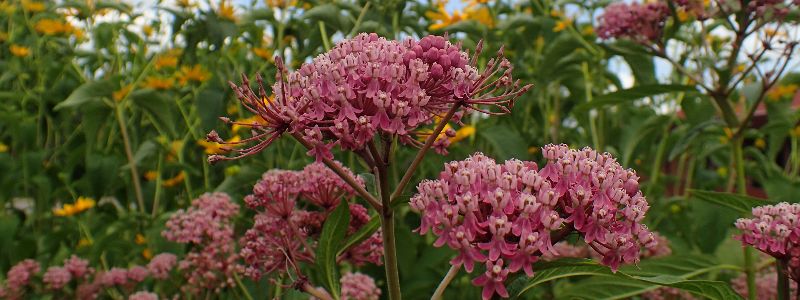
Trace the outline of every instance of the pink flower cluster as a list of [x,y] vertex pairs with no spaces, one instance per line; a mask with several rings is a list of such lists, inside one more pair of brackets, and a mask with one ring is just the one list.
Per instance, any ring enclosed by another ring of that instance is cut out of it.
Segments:
[[30,259],[26,259],[21,261],[12,267],[7,273],[5,287],[0,287],[0,298],[13,300],[14,299],[23,299],[25,294],[26,287],[30,284],[32,279],[41,269],[40,264],[34,260]]
[[165,279],[169,278],[169,274],[170,272],[176,264],[177,258],[174,254],[168,253],[162,253],[153,257],[149,263],[148,262],[147,268],[151,276],[156,279]]
[[599,24],[595,30],[600,38],[606,39],[617,38],[625,38],[634,40],[643,43],[653,42],[659,39],[665,22],[669,14],[669,10],[666,4],[662,2],[650,2],[645,4],[635,3],[617,2],[606,7],[604,12],[598,20]]
[[[755,278],[756,288],[756,299],[771,300],[778,300],[777,282],[778,283],[776,268],[769,268],[758,273]],[[746,274],[742,274],[732,280],[731,283],[732,288],[744,298],[747,299],[748,295],[747,281]],[[798,287],[797,281],[790,281],[790,295],[795,295]]]
[[[269,99],[261,77],[257,76],[258,92],[252,90],[248,79],[243,75],[242,86],[230,85],[245,108],[260,117],[263,122],[239,123],[223,118],[226,122],[253,128],[253,136],[236,144],[258,141],[256,145],[242,149],[226,148],[237,153],[235,157],[209,156],[211,162],[242,157],[262,150],[284,133],[289,132],[306,140],[315,147],[308,153],[318,158],[331,158],[330,149],[336,145],[346,150],[362,151],[376,134],[398,136],[402,142],[415,145],[421,143],[415,138],[418,127],[431,123],[435,116],[441,116],[456,104],[465,109],[494,114],[508,113],[515,99],[530,88],[514,81],[511,74],[512,65],[499,54],[480,72],[476,65],[476,57],[471,57],[457,45],[452,44],[442,36],[427,36],[417,41],[411,38],[400,41],[387,40],[375,34],[362,33],[353,38],[342,41],[329,51],[318,56],[295,72],[287,73],[280,57],[275,59],[278,70],[277,79],[272,89],[274,100]],[[226,144],[215,132],[211,132],[207,137],[211,141]],[[447,138],[437,146],[441,153],[447,145]]]
[[[255,186],[252,194],[245,197],[245,202],[250,208],[261,210],[255,217],[253,227],[246,232],[240,243],[242,247],[240,254],[247,264],[245,275],[257,279],[266,274],[276,272],[283,274],[292,271],[299,272],[294,268],[298,262],[313,262],[313,254],[315,250],[314,238],[318,237],[327,216],[344,199],[353,198],[354,190],[332,171],[321,163],[312,163],[300,171],[273,170],[266,172]],[[359,266],[367,263],[380,264],[383,250],[380,230],[361,243],[347,250],[340,258]],[[369,222],[370,218],[366,208],[357,203],[349,203],[351,218],[348,234],[352,234]],[[347,168],[335,162],[354,177]]]
[[238,214],[238,205],[232,202],[229,196],[223,193],[207,193],[192,201],[189,209],[177,211],[168,221],[162,235],[168,240],[179,243],[191,244],[192,248],[178,264],[178,269],[183,273],[188,283],[183,288],[185,292],[194,294],[206,291],[220,292],[224,288],[233,286],[235,273],[241,271],[241,267],[237,262],[239,258],[236,252],[234,236],[233,217]]
[[342,276],[340,280],[341,286],[341,298],[344,300],[376,300],[380,299],[381,291],[376,285],[374,280],[370,276],[357,272],[355,273],[347,273]]
[[140,291],[131,295],[128,299],[129,300],[158,300],[158,296],[157,294],[145,291]]
[[571,150],[565,145],[549,145],[542,148],[548,163],[541,171],[535,163],[513,159],[500,164],[480,153],[475,154],[465,160],[447,163],[437,180],[425,180],[418,185],[418,193],[411,198],[410,203],[412,209],[422,214],[418,232],[423,235],[430,231],[438,237],[434,246],[447,245],[460,253],[450,262],[455,265],[463,264],[467,272],[472,272],[475,263],[484,263],[487,270],[472,282],[483,287],[483,298],[488,299],[495,293],[504,297],[508,296],[504,282],[510,273],[524,270],[529,277],[533,275],[533,264],[543,255],[557,254],[553,244],[576,230],[588,245],[603,256],[601,262],[616,270],[621,263],[637,263],[642,246],[653,247],[656,242],[654,235],[641,223],[649,206],[638,188],[638,178],[634,171],[624,169],[607,153],[598,153],[591,149]]
[[765,205],[752,208],[753,218],[742,218],[737,220],[735,224],[742,234],[736,237],[745,245],[749,245],[775,258],[788,261],[789,276],[796,281],[800,281],[800,204],[791,204],[785,202],[774,205]]

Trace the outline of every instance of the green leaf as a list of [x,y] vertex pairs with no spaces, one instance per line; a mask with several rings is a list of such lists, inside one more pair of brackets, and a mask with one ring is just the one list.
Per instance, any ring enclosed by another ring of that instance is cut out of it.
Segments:
[[346,234],[350,221],[350,215],[349,206],[346,201],[342,201],[329,215],[323,226],[316,252],[316,263],[318,271],[321,272],[321,278],[323,278],[323,284],[331,294],[332,293],[335,299],[339,299],[339,279],[338,272],[336,268],[336,255],[340,245]]
[[[690,280],[689,278],[715,270],[730,267],[715,264],[711,258],[706,256],[682,255],[646,260],[642,261],[638,266],[625,266],[614,274],[609,268],[589,259],[579,259],[571,258],[548,262],[537,263],[534,267],[536,274],[531,278],[521,277],[513,281],[509,288],[512,299],[517,299],[531,289],[543,283],[558,279],[580,276],[595,276],[610,277],[614,280],[602,281],[618,288],[614,294],[594,293],[605,289],[596,287],[590,290],[585,288],[579,288],[583,282],[579,282],[568,292],[569,296],[563,294],[558,298],[609,299],[618,299],[632,296],[655,288],[659,286],[668,286],[682,289],[709,299],[741,299],[725,282],[705,280]],[[598,279],[593,278],[586,281],[590,285],[598,285]],[[619,284],[626,288],[619,289]]]
[[503,159],[516,158],[521,159],[527,156],[527,148],[525,139],[514,129],[506,125],[497,125],[495,126],[487,127],[482,130],[478,131],[479,136],[487,140],[493,149],[497,159]]
[[775,204],[776,202],[769,200],[756,198],[739,194],[719,192],[699,190],[692,189],[690,191],[691,197],[696,199],[732,209],[742,214],[749,214],[752,208],[757,206]]
[[649,97],[661,94],[676,92],[689,92],[696,91],[695,86],[681,85],[673,85],[640,85],[627,89],[613,92],[597,97],[590,102],[583,103],[575,107],[575,112],[585,111],[590,109],[630,102],[646,97]]
[[377,216],[373,216],[368,223],[364,224],[359,230],[347,238],[336,253],[337,257],[343,253],[350,248],[362,242],[373,235],[380,227],[380,218]]
[[95,81],[87,82],[75,89],[64,101],[57,104],[54,108],[54,110],[59,110],[65,108],[72,108],[80,106],[94,100],[97,100],[102,97],[110,97],[115,89],[119,86],[111,80],[101,80]]
[[168,131],[164,134],[168,134],[172,137],[177,136],[175,125],[177,122],[174,117],[177,113],[174,111],[173,107],[163,95],[163,93],[150,89],[140,89],[132,92],[129,97],[134,105],[142,109],[150,116],[152,121],[158,129]]

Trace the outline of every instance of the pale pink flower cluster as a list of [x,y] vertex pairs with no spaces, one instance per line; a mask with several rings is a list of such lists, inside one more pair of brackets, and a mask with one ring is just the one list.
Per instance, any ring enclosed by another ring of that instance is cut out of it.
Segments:
[[[478,71],[476,56],[471,57],[457,45],[452,44],[443,36],[427,36],[417,41],[411,38],[400,41],[388,40],[373,33],[364,33],[343,41],[329,51],[316,57],[296,71],[287,73],[280,57],[275,59],[278,70],[277,79],[271,90],[275,99],[270,101],[261,76],[257,77],[257,93],[251,89],[249,80],[243,75],[242,86],[230,85],[245,108],[260,117],[262,122],[239,123],[223,118],[225,122],[251,127],[253,136],[236,144],[258,141],[256,145],[244,149],[226,148],[236,153],[235,157],[209,156],[211,162],[242,157],[260,151],[286,132],[301,136],[315,147],[308,153],[318,158],[333,158],[330,149],[336,145],[345,150],[362,151],[377,133],[386,136],[396,136],[404,143],[418,145],[418,127],[431,123],[435,116],[441,116],[455,104],[468,111],[478,111],[494,114],[508,113],[515,99],[531,87],[514,81],[511,74],[512,65],[499,54],[482,71]],[[207,138],[214,142],[226,144],[214,131]],[[441,139],[436,148],[442,153],[447,146],[447,139]]]
[[32,279],[41,269],[40,264],[34,260],[30,259],[26,259],[19,262],[10,269],[7,273],[5,286],[0,288],[0,297],[11,300],[16,299],[23,299],[25,294],[26,287],[30,284]]
[[376,286],[374,279],[367,275],[356,272],[354,273],[346,273],[340,278],[341,288],[341,298],[344,300],[380,300],[381,289]]
[[156,279],[165,279],[169,278],[169,274],[177,262],[177,258],[174,254],[168,253],[162,253],[153,257],[149,263],[148,262],[147,268],[151,276]]
[[129,300],[158,300],[158,296],[157,294],[145,291],[140,291],[131,295],[128,299]]
[[591,149],[571,150],[565,145],[549,145],[542,148],[548,163],[541,171],[535,163],[513,159],[500,164],[480,153],[475,154],[465,160],[447,163],[437,180],[425,180],[418,185],[418,193],[411,198],[410,203],[412,209],[422,214],[418,233],[424,234],[430,231],[438,237],[433,246],[446,245],[458,251],[458,255],[450,262],[455,265],[463,264],[467,272],[472,272],[475,263],[484,263],[487,270],[472,282],[483,287],[483,298],[488,300],[493,294],[508,297],[504,282],[510,273],[524,270],[529,277],[533,275],[533,264],[543,255],[557,254],[553,244],[575,230],[583,237],[584,242],[602,255],[601,262],[615,270],[623,263],[635,263],[639,261],[641,247],[653,247],[656,242],[654,235],[641,223],[649,206],[638,188],[638,178],[634,171],[624,169],[607,153],[598,153]]
[[616,2],[606,7],[603,14],[598,21],[599,24],[595,30],[600,38],[605,39],[618,38],[625,38],[644,43],[654,42],[660,38],[664,24],[670,12],[666,4],[662,2],[649,2],[645,4],[636,3]]
[[[543,259],[548,260],[555,260],[561,258],[591,258],[600,260],[604,256],[584,243],[572,244],[566,241],[562,241],[554,244],[554,248],[556,255],[551,254],[543,255]],[[641,258],[651,258],[668,256],[672,254],[672,251],[669,240],[665,237],[656,232],[652,232],[654,238],[656,242],[643,245],[641,249]]]
[[66,285],[71,281],[72,275],[69,270],[63,267],[53,266],[49,267],[43,276],[43,281],[49,289],[58,290],[62,289]]
[[[351,187],[332,171],[321,163],[312,163],[300,171],[274,170],[266,172],[255,186],[252,194],[245,197],[245,202],[250,208],[260,210],[254,219],[253,227],[246,232],[240,243],[242,247],[240,254],[247,264],[245,275],[257,279],[266,274],[276,272],[282,274],[292,271],[298,262],[313,262],[313,254],[315,250],[315,240],[321,231],[328,214],[344,200],[353,197],[354,193]],[[380,231],[345,252],[341,258],[358,266],[368,263],[380,264],[383,250]],[[350,203],[350,223],[348,235],[356,232],[370,220],[367,209],[359,204]],[[363,185],[361,178],[355,176],[346,168],[335,162],[352,177],[358,178],[359,183]]]
[[788,262],[789,276],[796,281],[800,280],[800,204],[791,204],[784,202],[774,205],[765,205],[752,208],[752,218],[741,218],[736,221],[735,226],[741,231],[741,235],[735,237],[745,245],[749,245],[771,256]]
[[[777,282],[778,284],[777,274],[775,268],[769,268],[756,274],[755,282],[756,284],[756,299],[762,300],[778,300]],[[747,300],[748,296],[747,279],[746,274],[743,273],[731,281],[732,288],[744,298]],[[798,287],[797,282],[792,280],[790,282],[790,295],[795,295]]]
[[223,289],[235,285],[234,274],[241,271],[235,247],[233,217],[238,214],[238,205],[232,202],[229,196],[223,193],[207,193],[192,201],[188,209],[178,211],[170,217],[162,234],[167,239],[174,242],[192,245],[191,249],[179,263],[178,267],[188,282],[183,288],[185,292],[194,294],[207,291],[219,292]]

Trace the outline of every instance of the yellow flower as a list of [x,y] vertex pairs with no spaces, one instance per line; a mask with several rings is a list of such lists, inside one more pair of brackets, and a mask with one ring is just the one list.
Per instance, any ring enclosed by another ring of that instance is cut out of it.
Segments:
[[142,245],[146,243],[146,239],[142,234],[138,234],[138,232],[135,237],[135,238],[134,242],[138,245]]
[[677,12],[677,16],[679,21],[681,22],[685,22],[690,19],[688,18],[690,17],[688,12],[687,11],[683,9],[679,9]]
[[22,46],[14,44],[12,44],[9,48],[10,52],[15,56],[20,57],[25,57],[30,55],[30,49],[27,47]]
[[75,28],[71,24],[61,20],[49,19],[41,19],[34,25],[34,29],[38,32],[45,35],[57,35],[64,34],[75,33]]
[[552,9],[550,13],[550,16],[554,18],[559,18],[564,15],[563,14],[562,12],[556,9]]
[[133,86],[129,84],[122,87],[118,90],[113,92],[112,94],[112,98],[116,101],[118,102],[124,99],[130,92]]
[[588,36],[594,34],[594,30],[592,26],[584,26],[581,31],[582,34]]
[[149,25],[144,25],[142,28],[142,30],[146,37],[147,35],[148,37],[152,35],[154,31],[153,27]]
[[725,167],[720,167],[716,169],[716,173],[721,177],[727,177],[728,171],[729,170]]
[[429,11],[425,13],[426,17],[436,23],[429,25],[429,30],[433,31],[437,31],[461,21],[465,18],[460,11],[456,10],[451,14],[446,10],[444,1],[437,3],[437,11]]
[[179,72],[176,73],[176,77],[177,77],[180,84],[184,85],[191,81],[198,82],[204,82],[210,78],[210,73],[202,68],[200,65],[195,65],[192,67],[182,66]]
[[157,71],[163,68],[173,68],[177,66],[178,62],[178,56],[174,55],[168,53],[168,54],[158,56],[154,62],[154,65]]
[[262,48],[253,48],[252,50],[255,55],[265,60],[271,61],[273,58],[272,51],[268,49]]
[[527,151],[530,154],[535,154],[539,152],[540,150],[540,148],[535,146],[532,146],[528,148]]
[[158,90],[164,90],[172,88],[174,84],[174,79],[170,78],[164,78],[153,76],[148,76],[145,80],[141,85],[144,87],[153,89]]
[[45,10],[45,4],[41,2],[32,1],[28,0],[23,0],[22,2],[22,6],[24,10],[35,13],[40,12]]
[[9,148],[7,145],[1,142],[0,143],[0,153],[3,153],[8,152]]
[[186,9],[194,7],[195,6],[197,6],[189,0],[176,0],[176,4],[180,7]]
[[[226,145],[215,142],[211,142],[203,139],[197,141],[198,146],[203,146],[205,154],[223,154],[229,152],[229,145]],[[241,141],[241,139],[237,134],[230,139],[225,142],[233,143]]]
[[153,257],[152,250],[148,249],[150,248],[146,248],[142,250],[142,254],[143,258],[148,259],[148,260],[152,258]]
[[232,131],[237,134],[240,130],[249,128],[249,126],[243,125],[240,124],[256,124],[266,125],[267,122],[259,116],[255,115],[252,116],[241,120],[237,120],[232,126]]
[[475,127],[470,125],[464,125],[466,126],[462,127],[456,131],[456,135],[455,136],[450,138],[450,143],[455,143],[464,139],[468,137],[474,136],[474,135],[476,131]]
[[282,8],[293,7],[297,5],[298,4],[298,0],[264,0],[265,5],[271,8]]
[[570,26],[571,26],[572,22],[572,20],[568,18],[564,18],[566,19],[562,19],[556,22],[556,24],[553,29],[553,32],[559,32],[564,30]]
[[78,241],[77,248],[82,248],[90,246],[93,244],[92,241],[89,240],[85,238],[82,238]]
[[233,6],[229,4],[227,0],[221,0],[219,6],[219,10],[218,14],[221,18],[229,20],[234,22],[237,20],[236,19]]
[[755,146],[760,149],[764,149],[766,147],[766,143],[764,139],[762,138],[757,138],[754,143]]
[[152,181],[157,179],[158,175],[159,174],[155,171],[153,171],[151,170],[144,173],[144,178],[148,181]]
[[767,96],[770,100],[775,101],[779,100],[785,97],[794,95],[798,88],[798,84],[790,84],[786,85],[780,85],[772,87],[767,93]]
[[480,8],[476,9],[472,7],[467,8],[464,18],[465,19],[473,20],[485,25],[490,28],[494,27],[494,19],[491,14],[489,10],[486,6],[481,6]]
[[227,115],[232,115],[236,114],[239,110],[237,101],[233,101],[235,102],[232,102],[227,106],[226,111],[229,114]]
[[175,161],[175,159],[182,150],[183,146],[183,141],[181,140],[175,140],[177,141],[172,141],[169,146],[170,151],[167,155],[166,159],[170,162]]
[[176,186],[184,181],[186,175],[185,171],[181,171],[179,174],[174,177],[165,180],[162,184],[162,186],[167,187],[172,187]]
[[16,9],[16,6],[9,1],[2,1],[4,2],[0,2],[0,12],[2,12],[7,15],[10,15],[14,13]]
[[71,204],[64,204],[61,208],[57,208],[53,210],[53,214],[57,216],[69,216],[77,214],[87,210],[95,206],[95,202],[93,199],[85,197],[79,197],[75,203]]

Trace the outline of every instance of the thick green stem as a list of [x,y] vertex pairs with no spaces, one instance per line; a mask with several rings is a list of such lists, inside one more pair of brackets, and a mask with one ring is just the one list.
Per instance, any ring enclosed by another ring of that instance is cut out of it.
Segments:
[[453,264],[447,273],[438,286],[431,298],[431,300],[441,300],[444,292],[449,284],[455,277],[458,273],[461,267],[461,264]]
[[787,275],[788,267],[787,262],[782,259],[776,259],[777,267],[777,284],[778,300],[789,300],[791,295],[788,274]]
[[384,251],[384,264],[386,275],[387,286],[390,300],[397,300],[401,299],[401,295],[399,274],[397,258],[395,235],[394,212],[390,200],[389,179],[387,169],[387,164],[376,151],[373,155],[376,165],[376,171],[379,182],[379,189],[381,201],[381,208],[380,217],[382,229],[382,235]]
[[[732,143],[731,147],[733,152],[734,164],[736,168],[736,175],[737,191],[739,194],[746,195],[747,191],[746,181],[744,169],[743,144],[743,135],[735,135],[731,141]],[[745,270],[747,278],[748,296],[750,300],[756,300],[755,271],[755,261],[752,247],[744,247],[744,252]]]

